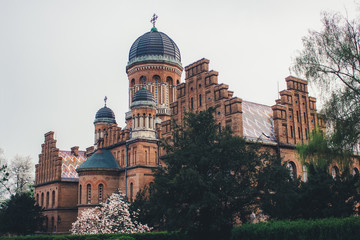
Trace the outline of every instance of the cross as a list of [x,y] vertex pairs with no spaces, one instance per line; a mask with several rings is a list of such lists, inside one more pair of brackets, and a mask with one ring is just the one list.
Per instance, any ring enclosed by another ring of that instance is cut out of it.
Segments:
[[155,13],[154,13],[150,21],[153,25],[154,28],[155,26],[156,21],[158,17]]
[[105,104],[105,108],[106,106],[107,96],[105,96],[104,100]]

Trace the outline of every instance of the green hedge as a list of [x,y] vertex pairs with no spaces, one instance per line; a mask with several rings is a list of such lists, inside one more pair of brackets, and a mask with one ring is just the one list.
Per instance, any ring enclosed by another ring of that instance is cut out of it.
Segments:
[[265,223],[249,224],[245,224],[239,227],[233,228],[231,240],[253,240],[257,239],[266,240],[346,240],[354,240],[360,239],[360,217],[354,217],[342,218],[333,218],[313,220],[280,221],[270,221]]
[[186,238],[181,234],[176,232],[172,233],[162,232],[152,232],[150,233],[146,233],[124,234],[107,234],[85,235],[39,235],[29,236],[7,237],[0,237],[0,240],[182,240]]

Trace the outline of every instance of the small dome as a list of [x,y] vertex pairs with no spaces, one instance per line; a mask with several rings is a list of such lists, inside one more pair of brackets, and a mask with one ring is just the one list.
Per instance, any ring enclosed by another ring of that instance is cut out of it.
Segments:
[[175,42],[169,37],[164,33],[158,32],[156,28],[152,28],[151,31],[144,34],[135,40],[130,49],[128,67],[133,64],[137,62],[152,61],[167,61],[175,64],[181,66],[181,58],[180,51]]
[[106,106],[104,106],[104,107],[98,110],[96,114],[94,123],[103,122],[110,123],[116,123],[115,118],[114,112],[109,108]]
[[109,150],[101,149],[99,149],[89,158],[79,166],[76,170],[77,172],[87,170],[99,170],[103,169],[110,170],[119,170],[120,168],[113,155]]
[[141,89],[134,94],[132,102],[141,101],[150,101],[155,102],[155,100],[153,95],[149,90],[142,88],[144,89]]
[[137,107],[135,108],[149,107],[153,108],[157,105],[156,104],[153,94],[148,90],[144,88],[136,92],[133,97],[132,102],[130,108]]

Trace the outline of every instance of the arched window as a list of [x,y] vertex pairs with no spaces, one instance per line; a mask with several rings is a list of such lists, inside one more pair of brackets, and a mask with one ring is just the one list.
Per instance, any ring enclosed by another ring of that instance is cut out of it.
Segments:
[[41,193],[41,205],[39,205],[43,207],[44,205],[44,193]]
[[91,202],[91,185],[89,184],[87,184],[87,203],[90,204]]
[[199,98],[199,106],[202,106],[202,95],[200,93]]
[[153,128],[152,125],[152,121],[151,114],[149,114],[148,119],[148,126],[151,130]]
[[138,114],[137,117],[138,121],[137,119],[137,128],[141,127],[140,126],[140,114]]
[[307,176],[308,178],[307,173],[307,166],[305,165],[302,166],[303,172],[303,181],[306,182],[307,182]]
[[98,194],[99,202],[100,204],[103,200],[103,184],[99,184],[98,189]]
[[178,84],[180,84],[180,81],[178,80],[175,82]]
[[82,185],[80,185],[79,188],[79,204],[83,203],[82,202]]
[[169,75],[166,80],[166,81],[170,87],[171,86],[173,85],[173,80]]
[[55,192],[53,189],[52,194],[52,206],[54,209],[55,205]]
[[130,83],[130,87],[134,87],[135,85],[135,79],[132,79]]
[[162,82],[161,81],[160,76],[156,75],[154,75],[153,78],[153,80],[155,88],[154,92],[155,102],[158,103],[158,83]]
[[193,98],[191,98],[191,109],[193,109]]
[[339,174],[339,168],[338,170],[337,166],[333,166],[331,172],[331,176],[332,174],[333,179],[337,179],[336,178]]
[[354,176],[359,175],[359,170],[355,167],[352,172],[353,177]]
[[130,202],[133,202],[133,183],[130,183]]
[[140,82],[141,84],[145,84],[146,82],[146,76],[141,76],[140,78]]
[[294,162],[290,161],[291,162],[288,162],[286,166],[289,171],[290,177],[293,179],[297,178],[297,175],[296,166]]
[[46,195],[46,208],[50,207],[49,206],[49,192],[47,192]]
[[39,194],[36,194],[36,202],[38,206],[39,204]]

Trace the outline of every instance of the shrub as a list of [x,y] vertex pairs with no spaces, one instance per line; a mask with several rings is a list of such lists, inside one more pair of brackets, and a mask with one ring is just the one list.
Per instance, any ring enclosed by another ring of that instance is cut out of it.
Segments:
[[358,239],[360,234],[360,217],[356,217],[343,218],[333,218],[313,220],[280,221],[272,221],[264,223],[252,224],[245,224],[242,226],[234,228],[232,232],[231,240],[251,240],[255,239],[270,240],[275,240],[277,239],[286,240],[338,240],[342,239],[353,240]]

